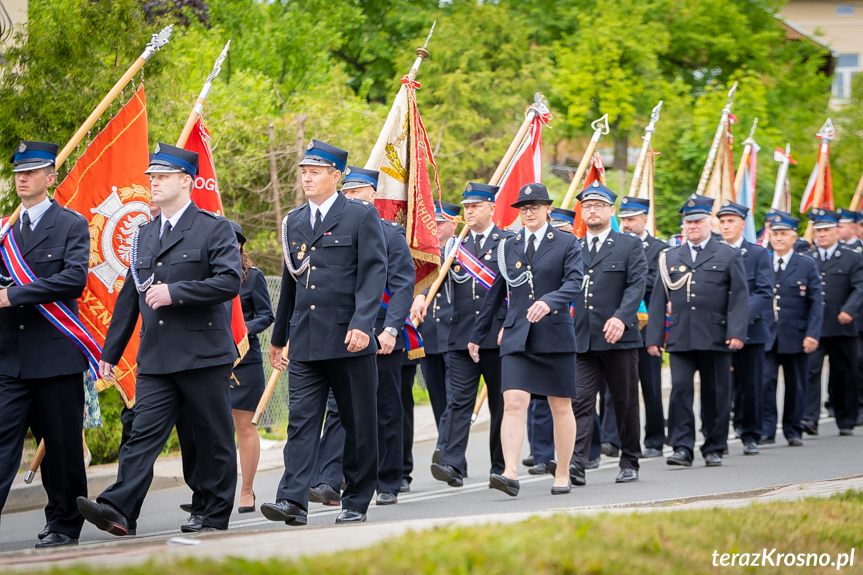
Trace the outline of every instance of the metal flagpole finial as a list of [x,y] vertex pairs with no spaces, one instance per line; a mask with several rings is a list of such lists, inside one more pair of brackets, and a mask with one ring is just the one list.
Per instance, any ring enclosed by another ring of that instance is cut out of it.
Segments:
[[158,33],[152,35],[150,44],[149,42],[140,57],[147,60],[157,51],[168,43],[170,39],[174,25],[170,24],[163,29]]
[[758,118],[756,117],[753,122],[749,135],[743,144],[753,145],[755,144],[754,137],[755,132],[757,128]]
[[548,107],[548,100],[540,93],[542,92],[537,92],[534,97],[534,103],[529,107],[535,109],[539,116],[542,116],[548,114],[550,115],[550,110]]
[[835,138],[835,130],[831,118],[827,118],[826,122],[823,125],[817,134],[818,137],[823,140],[830,141]]
[[591,123],[591,126],[595,132],[599,132],[603,135],[607,135],[610,131],[608,121],[608,115],[606,112],[603,116]]
[[734,97],[738,86],[738,82],[736,80],[728,93],[728,102],[727,106],[730,108],[734,101]]
[[433,21],[433,24],[425,42],[423,46],[423,48],[427,48],[428,44],[432,37],[436,25],[436,21],[437,20]]
[[661,99],[659,102],[652,110],[649,123],[645,130],[646,133],[655,133],[655,125],[659,119],[663,102]]
[[786,143],[785,154],[787,158],[790,158],[791,156],[791,147],[790,143]]
[[221,70],[222,65],[227,56],[230,47],[231,41],[229,39],[219,56],[216,60],[214,64],[213,68],[211,72],[208,76],[206,80],[207,83],[212,83],[219,74]]

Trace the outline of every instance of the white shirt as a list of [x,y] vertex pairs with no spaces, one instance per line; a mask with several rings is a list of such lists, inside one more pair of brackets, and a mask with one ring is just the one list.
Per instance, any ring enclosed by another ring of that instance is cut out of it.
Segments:
[[471,229],[471,236],[473,241],[476,242],[476,238],[480,233],[484,236],[478,247],[477,251],[480,251],[492,233],[494,227],[494,223],[492,222],[487,229],[479,233],[475,232]]
[[649,235],[647,231],[645,230],[641,236],[640,235],[640,239],[643,241],[646,241]]
[[166,219],[164,214],[161,215],[160,238],[161,238],[165,228],[166,223],[170,222],[172,229],[174,229],[185,211],[191,204],[191,199],[179,210],[170,218]]
[[825,261],[831,258],[838,245],[838,241],[837,243],[830,247],[825,249],[820,247],[818,249],[819,256]]
[[780,258],[783,260],[783,269],[787,268],[789,262],[794,252],[793,248],[787,253],[780,257],[776,252],[773,253],[773,267],[775,272],[778,273],[779,271],[779,262]]
[[522,231],[526,234],[525,247],[525,253],[527,253],[528,241],[533,233],[535,237],[533,244],[535,253],[537,251],[544,236],[545,236],[548,225],[547,221],[540,229],[535,232],[531,232],[526,226]]
[[729,244],[730,245],[735,248],[740,249],[744,240],[744,239],[741,235],[736,242]]
[[586,245],[589,252],[592,248],[593,244],[593,238],[598,238],[598,241],[596,245],[596,249],[597,253],[605,242],[612,228],[610,226],[596,236],[587,231],[586,238]]
[[[698,254],[694,248],[695,246],[691,242],[687,240],[688,245],[690,250],[690,254],[693,262],[695,262]],[[704,249],[711,238],[709,235],[708,238],[696,246],[700,246],[702,250]]]
[[314,227],[318,211],[321,211],[321,221],[323,222],[329,210],[333,205],[338,196],[338,192],[335,192],[320,205],[319,205],[309,200],[310,212],[310,222],[313,229]]
[[20,215],[21,225],[23,230],[23,219],[24,213],[27,213],[30,220],[30,227],[31,231],[34,230],[37,224],[45,213],[51,206],[51,200],[46,197],[42,202],[28,209],[23,209]]

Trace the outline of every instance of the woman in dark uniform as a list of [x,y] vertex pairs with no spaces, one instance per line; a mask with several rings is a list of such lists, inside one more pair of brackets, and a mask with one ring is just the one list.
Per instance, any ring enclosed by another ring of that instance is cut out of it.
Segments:
[[246,513],[255,511],[255,499],[253,484],[260,456],[260,440],[256,427],[251,421],[266,385],[260,346],[257,335],[267,329],[275,320],[264,274],[260,269],[253,267],[253,262],[243,249],[246,239],[239,224],[231,222],[237,237],[242,258],[240,298],[245,322],[248,331],[249,349],[241,361],[233,370],[230,395],[233,419],[237,435],[242,479],[238,512]]
[[[549,464],[555,477],[551,494],[570,493],[568,466],[575,440],[575,423],[571,401],[576,395],[576,341],[570,305],[579,295],[583,278],[581,250],[574,235],[557,230],[548,224],[551,205],[547,190],[542,184],[535,183],[523,186],[513,207],[519,208],[524,227],[516,236],[501,242],[499,272],[484,302],[469,341],[481,343],[488,334],[495,315],[508,296],[508,312],[499,337],[504,408],[501,434],[505,465],[503,474],[491,474],[489,485],[514,497],[519,491],[517,466],[524,439],[525,417],[532,395],[547,397],[553,415],[555,448],[562,465]],[[469,353],[477,362],[479,345],[470,342]]]

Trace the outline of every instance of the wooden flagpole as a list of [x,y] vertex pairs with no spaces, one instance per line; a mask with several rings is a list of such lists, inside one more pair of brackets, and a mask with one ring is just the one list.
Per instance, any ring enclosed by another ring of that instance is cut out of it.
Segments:
[[594,132],[563,200],[560,206],[565,209],[570,209],[573,198],[576,194],[576,190],[580,187],[582,179],[592,159],[600,137],[609,133],[608,114],[604,114],[603,116],[593,122],[591,126],[594,130]]

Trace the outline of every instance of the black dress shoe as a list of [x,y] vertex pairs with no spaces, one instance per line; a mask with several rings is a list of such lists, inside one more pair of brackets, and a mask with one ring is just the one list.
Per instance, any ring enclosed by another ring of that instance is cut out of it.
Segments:
[[571,492],[571,488],[572,484],[571,479],[566,486],[561,487],[551,486],[551,495],[558,495],[567,494]]
[[403,478],[398,492],[403,493],[410,492],[410,484],[408,480],[404,478]]
[[863,426],[863,411],[862,409],[859,413],[859,414],[855,423],[855,426]]
[[539,463],[528,469],[528,473],[532,475],[543,475],[547,474],[551,475],[555,475],[557,467],[556,462],[552,461],[547,463]]
[[179,507],[182,511],[186,512],[191,514],[193,507],[191,503],[188,503],[184,504],[180,504]]
[[491,488],[496,489],[514,497],[518,495],[520,488],[520,484],[518,480],[511,479],[499,474],[491,474],[489,480],[489,484]]
[[775,438],[765,438],[761,437],[757,442],[757,445],[771,445],[776,443]]
[[729,455],[729,450],[727,446],[723,449],[722,455]]
[[85,497],[78,497],[76,503],[80,513],[87,520],[99,529],[116,536],[125,536],[129,534],[129,521],[115,508],[109,504],[93,502]]
[[527,467],[533,467],[535,464],[535,460],[532,454],[522,460],[522,464]]
[[664,454],[661,449],[651,448],[645,448],[642,452],[642,458],[656,458],[660,457]]
[[817,422],[806,420],[802,420],[801,424],[804,430],[808,435],[817,436],[818,434],[818,427]]
[[266,503],[261,505],[261,512],[267,520],[276,521],[283,521],[288,525],[307,525],[307,511],[286,499],[281,499],[274,503]]
[[377,505],[392,505],[398,503],[397,494],[389,493],[384,492],[377,495],[376,502]]
[[321,483],[309,489],[309,499],[311,502],[320,503],[329,506],[340,506],[340,496],[339,492],[329,485],[324,483]]
[[601,454],[610,457],[619,457],[620,452],[619,447],[607,442],[601,444]]
[[205,527],[203,527],[197,532],[200,533],[204,533],[217,532],[228,531],[225,529],[220,529],[215,527],[209,526]]
[[803,446],[803,443],[801,438],[797,437],[790,437],[792,438],[788,438],[788,445],[792,447],[799,447]]
[[573,486],[586,486],[586,479],[584,470],[582,470],[572,465],[569,468],[569,473],[571,482]]
[[39,540],[41,540],[45,538],[50,532],[49,528],[49,524],[46,523],[45,527],[43,529],[37,536]]
[[36,549],[78,545],[78,539],[56,532],[49,532],[40,542],[35,545]]
[[627,468],[621,469],[615,480],[615,483],[623,483],[638,482],[638,473],[636,469]]
[[853,429],[841,429],[840,427],[839,432],[839,436],[852,436],[855,434],[854,433]]
[[357,523],[367,522],[367,514],[348,509],[343,509],[340,513],[336,519],[335,524]]
[[186,533],[195,533],[201,531],[202,527],[203,517],[202,515],[191,514],[187,521],[187,522],[180,527],[181,532]]
[[238,507],[238,513],[242,514],[245,513],[249,513],[254,512],[256,508],[255,507],[256,497],[254,493],[253,494],[253,502],[252,506],[244,506]]
[[676,466],[680,466],[691,467],[692,463],[692,459],[688,452],[682,449],[679,449],[674,451],[672,455],[668,457],[666,461],[668,465]]
[[704,457],[705,461],[705,465],[709,467],[717,467],[722,465],[722,456],[715,452],[709,452]]
[[759,450],[756,442],[744,442],[743,447],[743,455],[759,455]]
[[441,463],[440,462],[440,451],[439,449],[435,449],[433,453],[432,462],[432,463],[437,464]]
[[445,482],[452,487],[462,487],[464,484],[462,475],[458,470],[451,466],[434,463],[431,467],[432,476],[437,480]]
[[595,459],[587,460],[589,461],[585,464],[586,469],[596,469],[599,467],[600,463],[600,456]]

